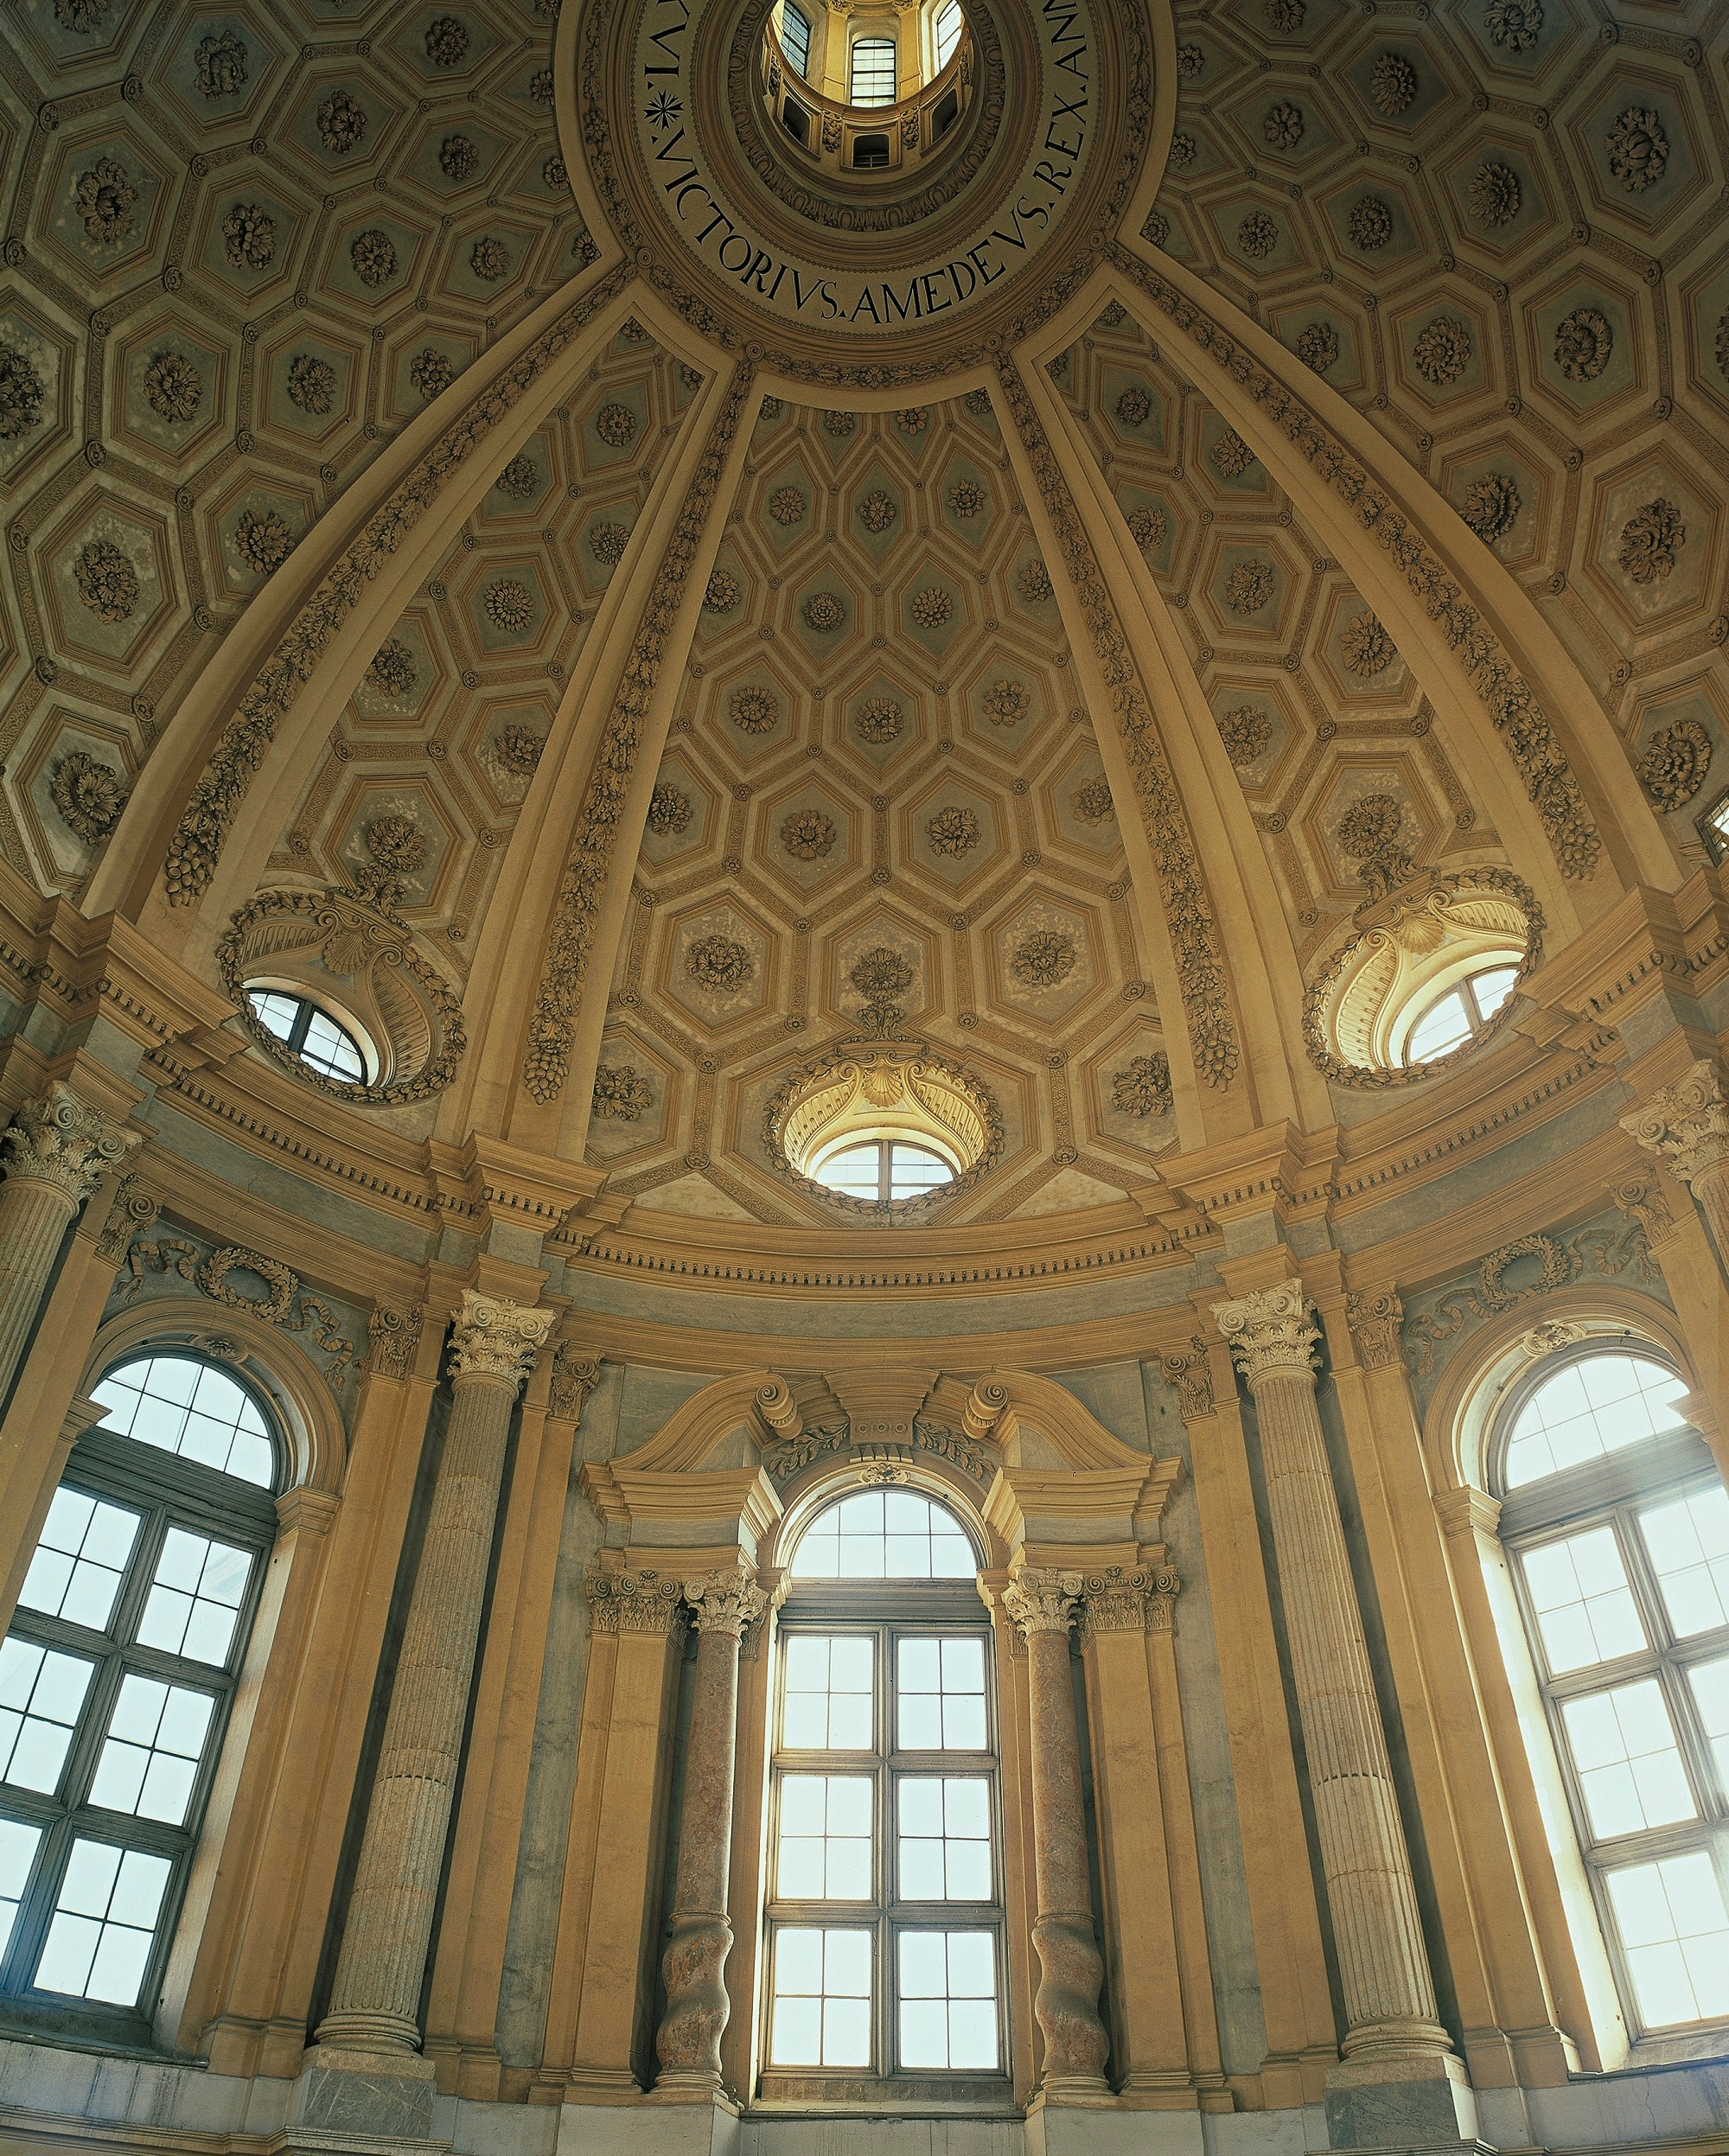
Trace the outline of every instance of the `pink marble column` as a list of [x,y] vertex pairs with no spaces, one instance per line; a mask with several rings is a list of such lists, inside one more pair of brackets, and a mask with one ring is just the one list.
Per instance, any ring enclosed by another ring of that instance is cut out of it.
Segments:
[[1032,1934],[1041,1968],[1034,2009],[1045,2048],[1041,2091],[1047,2101],[1060,2103],[1109,2100],[1103,2071],[1109,2040],[1097,2009],[1104,1967],[1094,1934],[1077,1728],[1070,1669],[1069,1632],[1080,1607],[1081,1575],[1024,1567],[1004,1591],[1004,1608],[1027,1640],[1037,1915]]
[[732,1830],[739,1649],[743,1631],[767,1607],[768,1597],[742,1569],[687,1580],[682,1589],[699,1639],[682,1805],[672,1931],[661,1968],[668,2001],[656,2035],[660,2089],[716,2094],[721,2088],[720,2038],[731,2016],[724,1972],[734,1937],[727,1910]]

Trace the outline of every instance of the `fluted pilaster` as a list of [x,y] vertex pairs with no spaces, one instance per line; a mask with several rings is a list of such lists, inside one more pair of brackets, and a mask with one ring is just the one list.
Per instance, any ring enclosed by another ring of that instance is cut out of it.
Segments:
[[1320,1336],[1301,1285],[1286,1283],[1213,1308],[1254,1398],[1282,1597],[1347,2019],[1346,2055],[1372,2048],[1436,2053],[1450,2050],[1437,2008],[1381,1718],[1315,1395],[1313,1347]]
[[1037,1913],[1032,1935],[1041,1968],[1033,2010],[1045,2045],[1042,2090],[1050,2101],[1097,2100],[1109,2095],[1103,2071],[1109,2040],[1097,2009],[1104,1968],[1094,1933],[1077,1729],[1069,1666],[1069,1631],[1081,1604],[1082,1575],[1024,1566],[1004,1592],[1004,1607],[1027,1642]]
[[118,1165],[140,1141],[140,1134],[124,1131],[83,1102],[63,1083],[54,1080],[42,1095],[23,1101],[0,1139],[6,1158],[4,1182],[0,1183],[0,1395],[9,1387],[41,1304],[67,1228],[94,1189],[104,1170]]
[[400,1654],[329,2010],[316,2033],[319,2044],[371,2052],[412,2052],[418,2044],[418,2011],[458,1767],[512,1408],[533,1356],[550,1330],[556,1314],[467,1291],[451,1343],[451,1412]]
[[687,1580],[682,1591],[699,1636],[671,1931],[661,1968],[668,2002],[655,2037],[660,2087],[718,2089],[721,2082],[720,2039],[731,2015],[724,1972],[734,1937],[727,1909],[732,1831],[739,1649],[743,1632],[766,1609],[769,1598],[742,1569]]

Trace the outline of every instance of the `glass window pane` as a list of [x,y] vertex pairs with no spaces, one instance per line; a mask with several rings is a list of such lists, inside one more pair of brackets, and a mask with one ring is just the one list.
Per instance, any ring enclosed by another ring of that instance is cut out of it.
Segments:
[[1447,1052],[1469,1039],[1471,1029],[1462,996],[1456,990],[1449,992],[1428,1009],[1412,1031],[1407,1052],[1407,1062],[1413,1063],[1429,1060]]
[[782,1744],[791,1749],[868,1750],[874,1745],[874,1641],[869,1636],[833,1637],[794,1634],[788,1638],[783,1667]]
[[973,1578],[978,1566],[971,1541],[957,1519],[945,1507],[911,1491],[860,1492],[826,1509],[806,1529],[794,1551],[791,1570],[794,1579],[826,1578],[874,1579]]
[[169,1529],[136,1636],[141,1644],[220,1667],[226,1662],[233,1637],[239,1602],[246,1587],[251,1560],[247,1551],[176,1528]]
[[1729,1922],[1713,1864],[1702,1850],[1610,1871],[1605,1878],[1642,2022],[1651,2028],[1729,2014]]
[[781,1782],[780,1832],[777,1861],[777,1892],[783,1900],[869,1899],[874,1891],[871,1859],[873,1783],[865,1777],[788,1775]]
[[872,106],[888,105],[895,103],[896,80],[896,48],[893,40],[861,37],[854,41],[852,54],[851,101],[854,105]]
[[899,2054],[903,2068],[950,2070],[993,2070],[999,2061],[995,2002],[994,1935],[986,1931],[951,1932],[907,1930],[899,1933]]
[[215,1702],[209,1695],[129,1672],[122,1681],[91,1789],[90,1802],[104,1808],[157,1820],[176,1826],[183,1824]]
[[135,2005],[171,1866],[167,1858],[80,1839],[75,1841],[34,1981],[38,1988],[126,2006]]
[[1729,1494],[1719,1483],[1639,1513],[1639,1524],[1660,1585],[1669,1621],[1677,1637],[1686,1637],[1729,1622]]
[[980,1777],[935,1777],[901,1776],[896,1786],[898,1885],[901,1900],[990,1900],[992,1890],[988,1784]]
[[776,2066],[866,2066],[870,2062],[871,1939],[867,1932],[807,1927],[781,1927],[775,1936],[774,1989],[770,2025],[770,2063]]
[[1696,1811],[1661,1686],[1649,1679],[1562,1702],[1561,1712],[1593,1835],[1601,1840],[1694,1817]]
[[1550,1671],[1560,1674],[1645,1648],[1648,1643],[1613,1530],[1605,1526],[1526,1550],[1522,1560]]
[[0,1643],[0,1780],[49,1796],[57,1789],[94,1666],[82,1659],[51,1650],[13,1634]]
[[1509,1439],[1504,1465],[1504,1483],[1509,1490],[1653,1436],[1686,1426],[1679,1403],[1687,1390],[1683,1380],[1648,1356],[1601,1353],[1566,1363],[1532,1394],[1519,1414]]
[[1503,1007],[1510,995],[1517,978],[1517,967],[1509,966],[1490,969],[1471,977],[1471,986],[1477,1002],[1479,1018],[1485,1023]]
[[19,1598],[23,1607],[100,1631],[106,1630],[140,1525],[138,1514],[63,1485],[55,1493]]
[[788,1],[782,10],[781,34],[782,48],[789,64],[801,79],[807,76],[811,29],[809,22],[801,11]]
[[163,1355],[130,1365],[105,1377],[93,1396],[114,1410],[103,1426],[268,1489],[274,1480],[275,1458],[257,1405],[247,1390],[228,1372],[188,1356]]
[[42,1829],[34,1824],[0,1817],[0,1954],[4,1954],[41,1837]]
[[962,25],[962,13],[959,0],[946,0],[946,4],[939,10],[935,29],[936,64],[939,71],[948,62],[958,42]]
[[983,1750],[986,1743],[983,1643],[976,1636],[934,1640],[903,1640],[899,1643],[897,1687],[897,1739],[901,1750]]

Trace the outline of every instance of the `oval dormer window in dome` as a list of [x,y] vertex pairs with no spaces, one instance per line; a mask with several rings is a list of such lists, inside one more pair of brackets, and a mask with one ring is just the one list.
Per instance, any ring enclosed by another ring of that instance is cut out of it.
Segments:
[[845,1043],[793,1074],[775,1094],[766,1110],[764,1139],[770,1162],[778,1172],[808,1196],[861,1222],[887,1226],[928,1218],[935,1209],[973,1187],[1002,1154],[1002,1118],[989,1091],[973,1077],[917,1042],[894,1040]]
[[1541,914],[1529,889],[1509,871],[1487,867],[1439,876],[1419,886],[1407,886],[1357,913],[1357,931],[1331,958],[1307,992],[1304,1024],[1311,1056],[1323,1072],[1336,1082],[1374,1088],[1414,1081],[1450,1068],[1505,1023],[1517,1002],[1517,991],[1540,957]]
[[856,178],[891,189],[897,180],[924,180],[935,153],[953,144],[972,103],[975,69],[973,41],[963,0],[926,0],[910,9],[895,5],[813,6],[809,0],[779,0],[762,34],[760,89],[777,141],[803,153],[806,163],[833,177]]

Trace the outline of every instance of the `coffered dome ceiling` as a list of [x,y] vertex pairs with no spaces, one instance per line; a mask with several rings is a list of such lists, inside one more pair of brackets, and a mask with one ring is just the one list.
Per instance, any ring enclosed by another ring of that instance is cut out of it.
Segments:
[[[233,1047],[162,1075],[207,1116],[374,1148],[405,1191],[472,1132],[590,1169],[617,1234],[672,1215],[790,1240],[883,1225],[841,1216],[776,1154],[775,1104],[851,1041],[900,1038],[979,1088],[986,1165],[911,1225],[985,1230],[1060,1211],[1117,1228],[1169,1215],[1179,1158],[1278,1123],[1363,1154],[1536,1067],[1572,1020],[1532,1022],[1543,963],[1637,883],[1673,890],[1708,858],[1700,820],[1729,783],[1722,598],[1729,534],[1729,265],[1706,174],[1722,164],[1729,25],[1662,0],[1455,0],[1413,14],[1317,0],[972,8],[952,139],[916,98],[880,180],[776,128],[762,0],[501,0],[225,11],[154,0],[29,0],[0,69],[7,238],[0,280],[0,852],[36,889],[127,920],[220,994],[266,974],[342,998],[408,1079],[338,1098],[232,1020]],[[1528,990],[1479,1054],[1365,1087],[1315,1028],[1364,938],[1493,918]]]

